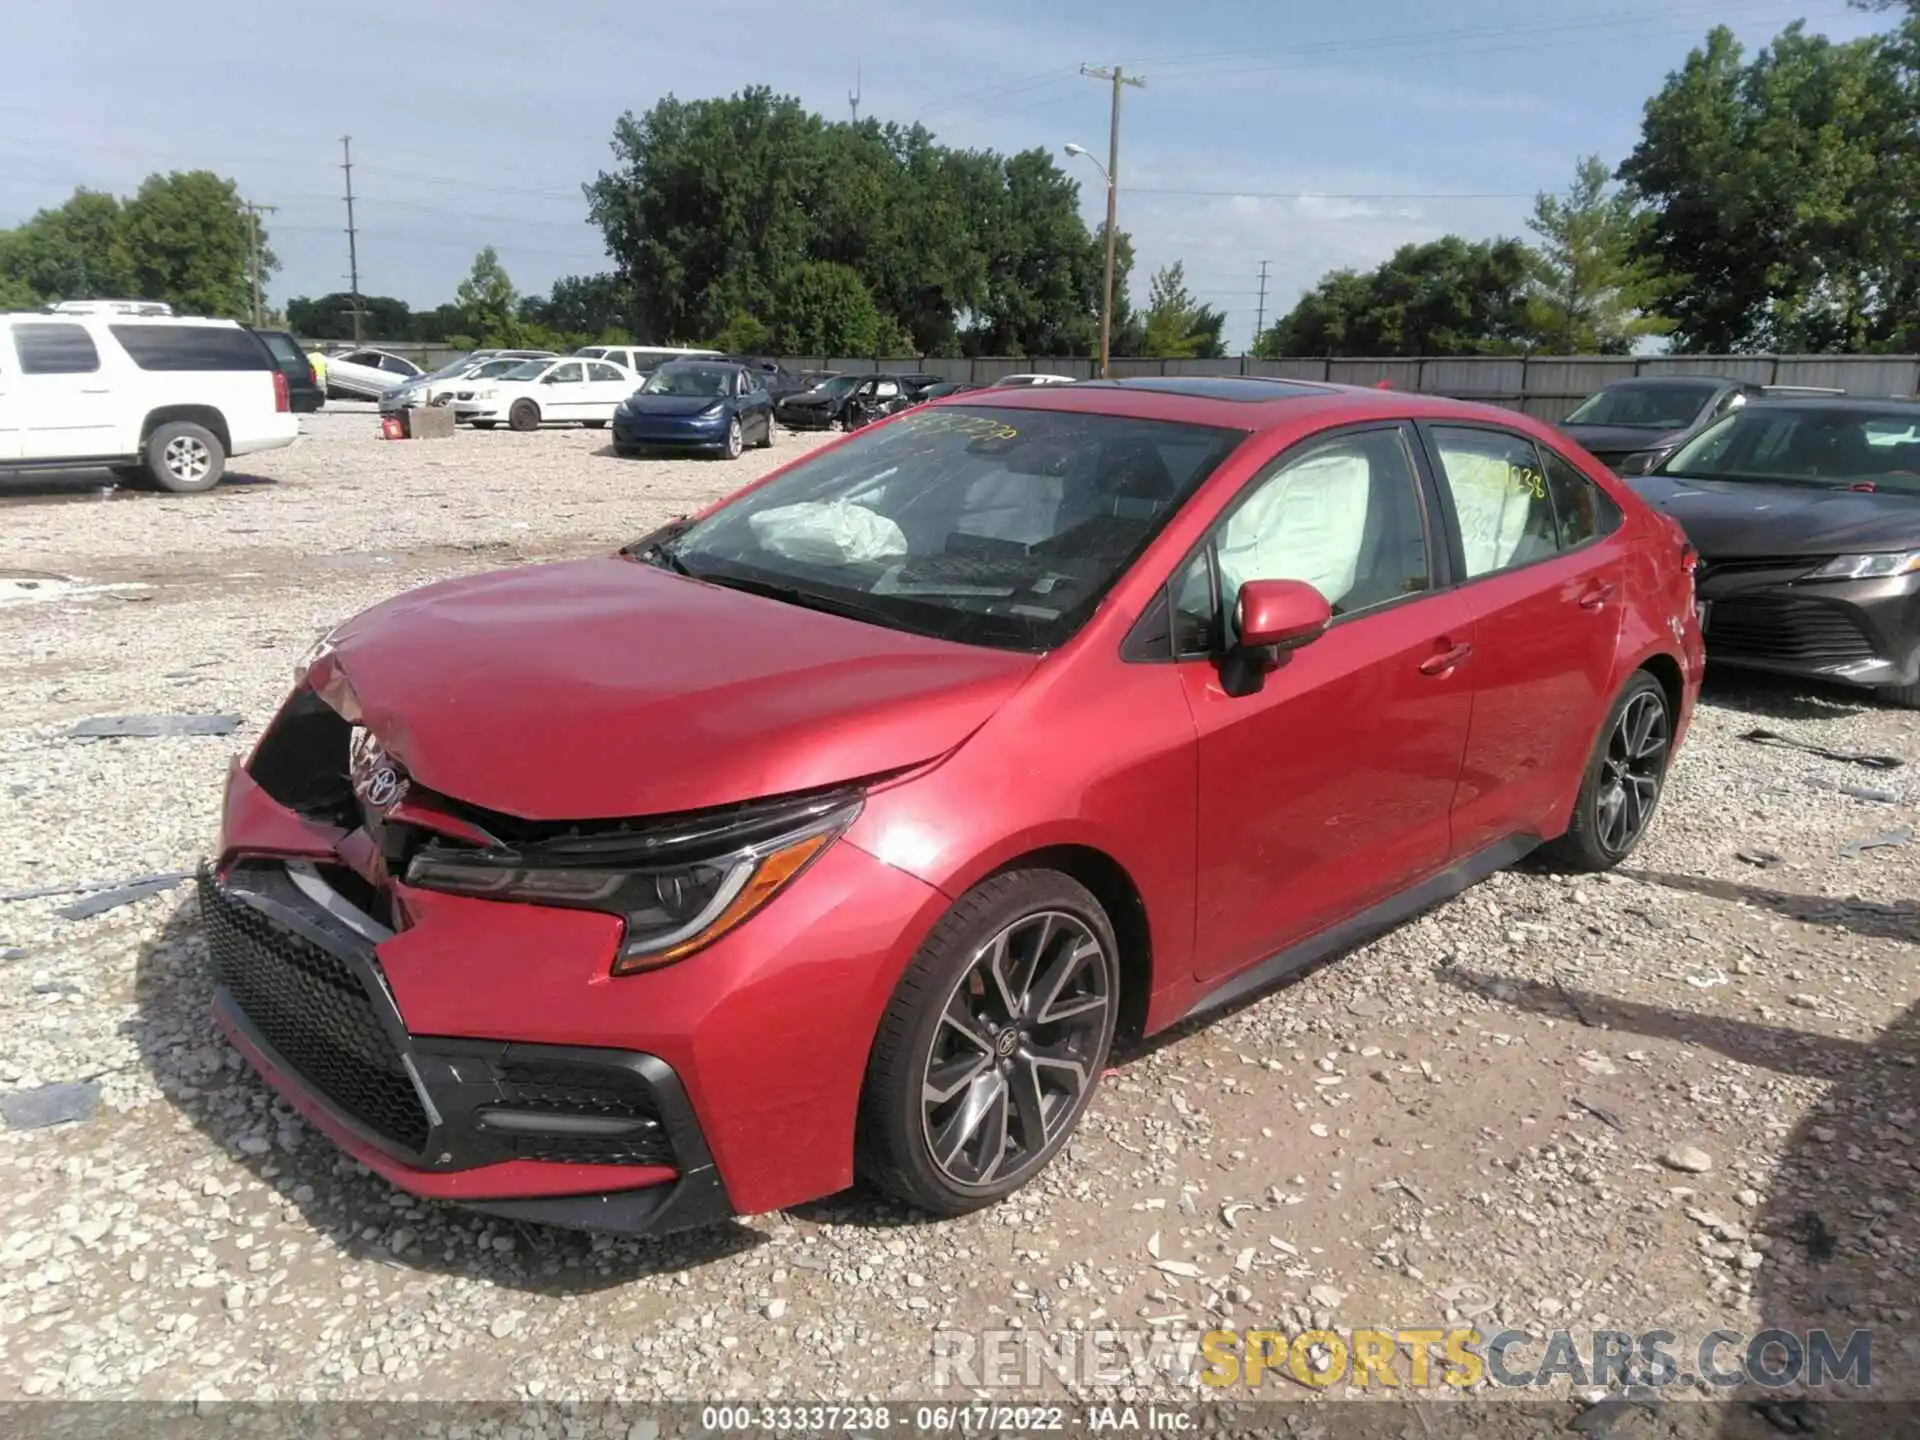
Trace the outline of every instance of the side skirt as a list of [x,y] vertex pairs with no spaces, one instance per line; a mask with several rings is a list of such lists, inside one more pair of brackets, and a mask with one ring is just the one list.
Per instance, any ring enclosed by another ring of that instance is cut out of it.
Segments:
[[1216,988],[1203,994],[1181,1018],[1182,1022],[1222,1009],[1263,991],[1335,953],[1346,951],[1432,906],[1457,895],[1475,883],[1523,858],[1542,842],[1537,836],[1515,835],[1474,853],[1412,886],[1232,976]]

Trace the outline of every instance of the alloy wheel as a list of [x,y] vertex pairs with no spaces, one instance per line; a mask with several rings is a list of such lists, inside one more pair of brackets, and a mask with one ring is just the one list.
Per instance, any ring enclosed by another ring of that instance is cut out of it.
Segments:
[[931,1162],[949,1182],[960,1187],[980,1187],[1007,1181],[1038,1168],[1076,1117],[1097,1077],[1093,1068],[1109,1029],[1113,1005],[1112,964],[1099,938],[1082,919],[1066,911],[1049,910],[1027,915],[1009,924],[977,951],[946,1001],[922,1077],[921,1127]]
[[1644,690],[1630,698],[1607,741],[1596,800],[1597,836],[1607,850],[1619,856],[1629,850],[1644,830],[1654,810],[1664,776],[1671,734],[1666,709],[1659,696]]
[[172,439],[165,447],[162,460],[169,474],[179,481],[190,484],[204,479],[212,465],[212,457],[207,445],[190,435],[180,435]]
[[744,449],[743,429],[737,416],[730,421],[726,439],[726,453],[729,458],[738,458]]

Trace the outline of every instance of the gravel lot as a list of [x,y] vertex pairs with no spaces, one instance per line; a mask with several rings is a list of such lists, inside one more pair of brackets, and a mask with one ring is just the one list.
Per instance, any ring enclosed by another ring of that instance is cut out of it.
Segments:
[[[1507,874],[1276,994],[1122,1060],[1063,1162],[1003,1207],[951,1223],[926,1223],[859,1193],[666,1243],[625,1242],[534,1229],[411,1200],[361,1170],[271,1098],[214,1031],[189,890],[177,887],[88,919],[61,917],[73,894],[0,901],[0,1105],[60,1082],[98,1084],[87,1118],[45,1128],[0,1127],[0,1397],[497,1398],[928,1397],[933,1332],[1326,1324],[1754,1332],[1771,1325],[1873,1329],[1876,1391],[1920,1397],[1911,1326],[1920,1308],[1914,1129],[1920,1115],[1916,844],[1842,851],[1915,821],[1920,718],[1841,695],[1716,676],[1649,840],[1619,876],[1574,881],[1536,869]],[[222,772],[273,713],[298,655],[332,622],[392,592],[459,572],[604,550],[812,444],[793,434],[737,463],[614,460],[600,431],[464,434],[443,442],[384,443],[367,413],[311,416],[301,445],[244,462],[210,497],[105,496],[92,481],[35,482],[0,495],[0,892],[190,871],[209,845]],[[237,712],[233,736],[85,741],[62,737],[77,719],[121,712]],[[1886,774],[1737,739],[1754,725],[1910,762]],[[1192,1395],[1191,1382],[1144,1368],[1100,1395]],[[1262,1392],[1288,1399],[1312,1393],[1282,1378]]]

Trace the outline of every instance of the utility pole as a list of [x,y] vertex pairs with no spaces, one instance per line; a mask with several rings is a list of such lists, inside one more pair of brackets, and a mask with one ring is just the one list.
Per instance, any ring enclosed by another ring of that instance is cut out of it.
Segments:
[[1119,64],[1109,68],[1083,65],[1079,68],[1082,75],[1112,82],[1109,155],[1106,169],[1107,197],[1103,294],[1100,329],[1100,376],[1110,378],[1110,351],[1116,236],[1116,222],[1121,104],[1123,86],[1145,87],[1145,77],[1128,77]]
[[1264,315],[1266,288],[1270,261],[1263,259],[1260,263],[1259,286],[1259,297],[1254,335],[1254,342],[1257,346],[1260,335],[1264,332]]
[[862,91],[860,61],[856,60],[856,85],[849,93],[848,97],[850,105],[852,123],[857,126],[858,122],[859,108],[862,96]]
[[343,136],[343,170],[345,177],[345,201],[347,217],[346,233],[349,241],[350,285],[353,338],[356,345],[362,342],[362,309],[358,283],[357,260],[357,234],[354,218],[354,199],[351,184],[352,165],[349,136]]
[[270,205],[262,205],[243,200],[242,204],[248,213],[250,237],[250,265],[253,323],[255,327],[262,327],[265,323],[263,296],[263,271],[258,218],[261,213],[272,213],[278,208]]

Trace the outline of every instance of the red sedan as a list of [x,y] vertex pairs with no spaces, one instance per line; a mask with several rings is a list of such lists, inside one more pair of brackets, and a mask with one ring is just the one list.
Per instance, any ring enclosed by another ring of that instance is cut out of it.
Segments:
[[528,567],[438,584],[376,606],[326,637],[255,753],[231,773],[218,858],[199,886],[222,1027],[268,1081],[337,1143],[403,1189],[527,1220],[646,1234],[794,1204],[868,1178],[911,1203],[950,1215],[996,1201],[1047,1165],[1083,1115],[1113,1046],[1260,990],[1543,845],[1574,868],[1612,867],[1643,837],[1691,714],[1703,663],[1685,538],[1582,451],[1516,413],[1414,395],[1260,379],[1165,378],[973,393],[869,427],[610,557]]

